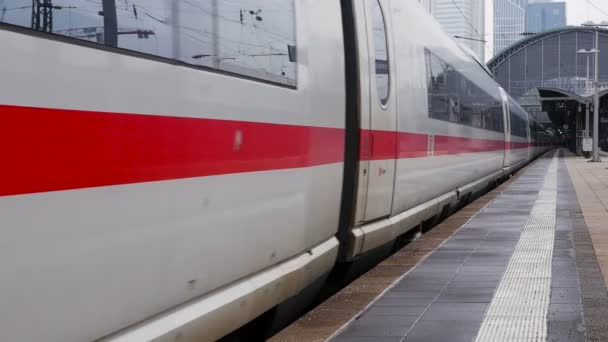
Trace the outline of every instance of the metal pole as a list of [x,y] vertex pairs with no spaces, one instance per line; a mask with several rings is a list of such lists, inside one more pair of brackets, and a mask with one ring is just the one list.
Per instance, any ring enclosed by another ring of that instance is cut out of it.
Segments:
[[589,57],[590,57],[588,53],[586,55],[587,58],[586,63],[586,93],[588,97],[589,92],[590,76],[589,74],[590,70]]
[[[586,106],[585,127],[585,138],[589,138],[589,103],[588,103],[584,106]],[[590,55],[588,53],[587,56],[587,66],[586,73],[587,71],[586,82],[586,96],[589,96],[589,85],[590,81],[589,72],[589,59]]]
[[180,2],[177,0],[173,0],[171,6],[171,15],[172,49],[172,55],[175,60],[180,60],[181,49],[180,42],[181,44],[180,37],[181,39],[180,32]]
[[594,104],[594,112],[593,135],[593,162],[600,162],[601,160],[599,157],[599,96],[598,77],[599,71],[598,67],[599,59],[599,29],[600,28],[596,27],[595,44],[596,48],[595,55],[595,76],[594,89],[595,93]]
[[213,50],[212,54],[213,68],[218,69],[220,60],[219,51],[219,21],[218,14],[219,16],[218,0],[212,0],[211,6],[212,8],[211,14],[212,12],[212,46]]
[[576,136],[576,154],[581,156],[582,152],[582,138],[584,138],[584,134],[582,137],[580,134],[580,130],[582,126],[582,113],[580,105],[579,107],[579,111],[578,109],[575,122],[576,126],[575,128]]
[[585,138],[589,138],[590,134],[589,133],[589,126],[590,106],[590,102],[586,102],[585,105],[586,109],[585,116]]
[[104,19],[104,43],[108,46],[117,47],[118,43],[118,32],[117,17],[115,0],[102,0],[102,7]]

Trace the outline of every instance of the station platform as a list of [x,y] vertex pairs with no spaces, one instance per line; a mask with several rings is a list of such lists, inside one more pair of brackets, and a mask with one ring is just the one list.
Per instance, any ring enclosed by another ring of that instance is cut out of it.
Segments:
[[608,341],[608,293],[606,289],[608,260],[608,163],[590,163],[564,150],[553,150],[529,165],[496,189],[472,203],[380,264],[275,336],[271,341],[328,341],[344,342],[385,341],[465,342],[498,341]]

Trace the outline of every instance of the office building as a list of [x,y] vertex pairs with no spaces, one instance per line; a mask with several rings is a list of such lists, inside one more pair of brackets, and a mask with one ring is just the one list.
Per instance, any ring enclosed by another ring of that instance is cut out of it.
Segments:
[[566,2],[537,2],[535,3],[529,3],[526,12],[526,33],[538,33],[554,29],[562,28],[566,26]]
[[503,50],[524,37],[525,27],[526,11],[528,4],[528,0],[494,0],[494,50],[496,55]]
[[422,5],[425,8],[430,11],[431,4],[432,0],[418,0]]

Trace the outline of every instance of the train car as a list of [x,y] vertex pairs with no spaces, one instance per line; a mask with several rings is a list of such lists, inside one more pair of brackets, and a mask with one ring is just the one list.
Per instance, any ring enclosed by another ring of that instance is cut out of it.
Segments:
[[542,151],[533,149],[536,137],[530,135],[530,116],[496,83],[485,65],[441,30],[440,26],[415,1],[352,1],[354,33],[347,56],[355,56],[359,70],[346,73],[359,75],[357,82],[360,93],[350,98],[347,103],[359,100],[357,112],[361,131],[361,142],[352,141],[351,146],[361,146],[357,168],[347,168],[358,172],[354,176],[357,190],[354,219],[349,227],[348,252],[344,258],[350,260],[387,243],[424,221],[442,212],[449,211],[478,191],[512,173]]
[[106,0],[36,1],[26,7],[21,0],[5,0],[0,3],[0,42],[3,52],[0,67],[0,135],[4,163],[0,171],[0,275],[0,339],[8,341],[199,341],[219,339],[306,290],[318,288],[336,264],[357,262],[426,220],[449,210],[508,175],[551,146],[539,144],[538,130],[526,113],[496,83],[480,62],[446,35],[415,0],[253,0],[231,1],[205,0]]

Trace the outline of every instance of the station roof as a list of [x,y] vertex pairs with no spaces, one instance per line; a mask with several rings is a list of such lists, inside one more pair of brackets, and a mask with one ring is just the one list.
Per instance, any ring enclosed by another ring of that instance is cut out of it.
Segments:
[[544,89],[558,90],[563,94],[572,98],[588,99],[593,93],[593,88],[592,84],[595,62],[591,55],[583,55],[577,52],[582,49],[589,50],[595,48],[595,32],[599,31],[600,35],[599,42],[600,55],[598,69],[598,78],[602,92],[608,90],[608,41],[608,29],[579,26],[570,26],[527,36],[518,41],[492,58],[487,65],[498,83],[522,105],[534,105],[539,106],[539,90]]
[[[548,38],[565,33],[572,32],[595,32],[595,28],[583,26],[569,26],[561,28],[547,31],[535,34],[531,34],[514,43],[514,44],[500,52],[487,62],[487,66],[492,71],[508,58],[517,52],[526,47]],[[600,34],[608,36],[608,29],[599,28]]]

